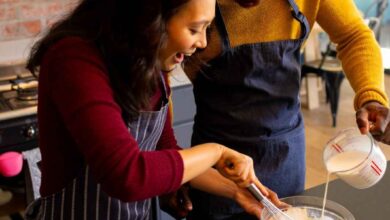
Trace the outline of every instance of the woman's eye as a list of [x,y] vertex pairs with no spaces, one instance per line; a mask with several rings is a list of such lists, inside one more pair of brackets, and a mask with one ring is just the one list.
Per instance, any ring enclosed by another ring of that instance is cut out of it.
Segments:
[[196,29],[190,29],[191,34],[195,34],[200,33],[200,31]]

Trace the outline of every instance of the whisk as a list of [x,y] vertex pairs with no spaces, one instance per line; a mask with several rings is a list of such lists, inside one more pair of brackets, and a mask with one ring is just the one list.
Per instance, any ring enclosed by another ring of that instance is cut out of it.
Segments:
[[256,186],[256,185],[252,183],[248,187],[248,189],[256,199],[262,203],[264,207],[269,213],[270,217],[272,217],[272,219],[279,220],[293,220],[293,219],[281,210],[274,205],[269,199],[264,196]]

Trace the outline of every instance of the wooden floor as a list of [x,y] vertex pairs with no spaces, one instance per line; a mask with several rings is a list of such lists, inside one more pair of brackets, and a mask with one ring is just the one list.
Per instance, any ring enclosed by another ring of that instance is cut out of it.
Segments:
[[[322,151],[327,141],[339,131],[346,127],[356,126],[355,121],[355,112],[353,108],[353,101],[354,93],[347,80],[344,80],[341,88],[339,106],[337,118],[337,127],[333,128],[331,125],[331,117],[329,104],[325,103],[325,96],[323,92],[320,92],[320,107],[313,110],[302,109],[305,122],[307,149],[306,156],[307,166],[306,183],[305,187],[310,188],[326,181],[326,172],[322,158]],[[390,146],[380,144],[380,145],[388,160],[390,159]],[[390,75],[385,75],[385,82],[387,90],[387,94],[390,98]],[[305,100],[302,100],[303,104]]]

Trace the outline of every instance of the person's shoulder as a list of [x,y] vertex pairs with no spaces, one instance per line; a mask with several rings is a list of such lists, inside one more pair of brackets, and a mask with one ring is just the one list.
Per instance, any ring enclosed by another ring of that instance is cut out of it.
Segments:
[[62,56],[68,54],[97,54],[98,52],[97,48],[95,47],[93,43],[84,39],[80,37],[72,36],[68,36],[70,37],[65,37],[57,41],[51,45],[48,51],[48,53],[53,54],[61,54]]
[[[75,37],[71,36],[69,37],[65,37],[51,44],[43,56],[41,68],[50,72],[57,72],[56,76],[57,75],[61,75],[59,69],[66,69],[71,67],[73,72],[77,72],[77,70],[89,70],[86,72],[95,73],[104,73],[107,71],[106,66],[98,49],[94,42],[86,40],[80,37]],[[105,78],[105,74],[101,74],[104,75]]]
[[84,39],[80,37],[69,36],[61,39],[52,44],[45,53],[43,60],[43,65],[53,63],[66,65],[70,64],[75,65],[75,63],[87,63],[101,69],[105,71],[105,64],[100,52],[96,46],[95,42]]
[[86,45],[88,44],[87,41],[80,37],[74,36],[66,36],[68,37],[64,37],[57,41],[53,46],[53,48],[57,48],[67,46],[77,45],[78,46]]

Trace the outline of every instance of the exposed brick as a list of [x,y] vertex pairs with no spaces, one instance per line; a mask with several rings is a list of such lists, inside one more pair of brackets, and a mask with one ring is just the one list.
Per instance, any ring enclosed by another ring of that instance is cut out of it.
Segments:
[[45,10],[45,15],[44,24],[49,27],[53,25],[56,22],[61,19],[67,14],[68,10],[64,5],[63,3],[55,2],[47,4],[44,6]]
[[0,3],[0,21],[11,20],[17,19],[16,18],[17,14],[16,13],[16,9],[14,4],[10,4]]
[[73,10],[80,0],[0,0],[0,41],[5,40],[19,39],[19,38],[35,36],[41,31],[46,29]]
[[28,3],[23,3],[19,5],[18,12],[19,10],[18,15],[19,19],[34,19],[42,17],[40,16],[45,16],[45,12],[42,8],[41,3],[34,2],[30,2]]
[[40,20],[35,20],[31,21],[27,21],[21,22],[19,23],[20,27],[19,32],[20,30],[19,34],[22,36],[29,37],[35,36],[42,30],[42,26]]
[[19,34],[19,27],[18,22],[9,22],[5,23],[0,23],[0,40],[5,40],[17,38]]
[[42,5],[43,13],[47,16],[58,15],[64,13],[64,7],[62,2],[55,1],[53,2],[49,2],[45,4]]
[[14,3],[19,2],[22,0],[0,0],[0,3]]

